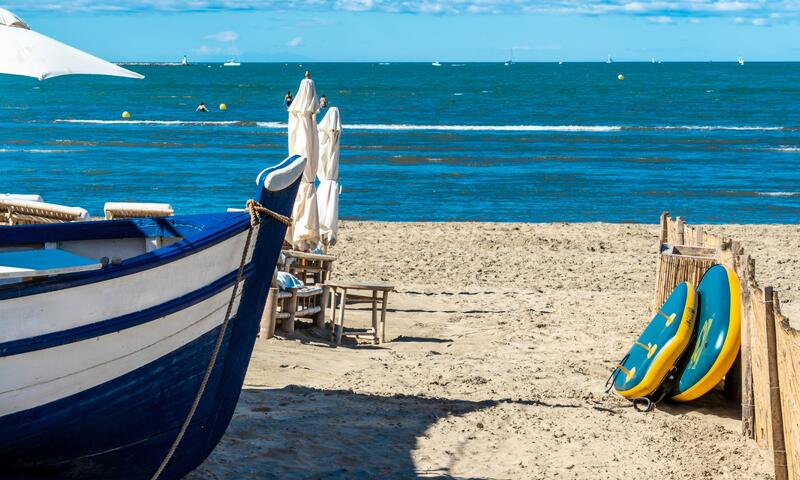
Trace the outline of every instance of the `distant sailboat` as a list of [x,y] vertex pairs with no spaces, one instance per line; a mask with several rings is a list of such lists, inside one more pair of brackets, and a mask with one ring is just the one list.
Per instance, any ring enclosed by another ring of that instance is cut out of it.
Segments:
[[434,63],[433,61],[431,65],[435,67],[440,67],[443,65],[440,62],[436,61]]
[[656,62],[655,58],[653,57],[651,57],[651,63],[655,64]]
[[558,64],[558,65],[562,65],[563,63],[563,61],[559,61]]
[[238,67],[241,65],[239,61],[235,59],[231,59],[223,63],[223,66],[226,67]]
[[744,58],[740,56],[738,59],[738,64],[740,65],[744,65],[745,63]]
[[513,48],[511,48],[510,51],[510,59],[504,63],[505,66],[509,66],[514,64]]
[[613,63],[613,60],[610,54],[609,54],[607,58],[606,63],[609,64]]
[[188,66],[190,65],[188,61],[188,59],[186,55],[184,55],[182,59],[180,64],[183,66]]

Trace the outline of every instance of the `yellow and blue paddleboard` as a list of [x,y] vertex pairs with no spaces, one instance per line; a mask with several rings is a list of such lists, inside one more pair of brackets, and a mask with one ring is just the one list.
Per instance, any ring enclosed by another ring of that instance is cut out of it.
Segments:
[[661,308],[655,315],[650,323],[612,374],[614,391],[629,400],[649,396],[657,391],[689,345],[694,330],[696,299],[695,291],[692,284],[685,282],[677,286]]
[[737,356],[740,348],[740,318],[741,314],[739,281],[736,273],[722,265],[715,265],[705,273],[698,287],[699,305],[697,330],[694,342],[679,363],[677,377],[670,397],[677,401],[688,401],[698,398],[713,389],[729,371]]

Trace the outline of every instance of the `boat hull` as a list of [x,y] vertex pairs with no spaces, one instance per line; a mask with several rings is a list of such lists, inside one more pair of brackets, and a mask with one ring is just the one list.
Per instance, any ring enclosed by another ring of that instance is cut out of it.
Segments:
[[[281,223],[267,217],[253,232],[241,277],[237,275],[250,223],[247,212],[208,216],[208,226],[191,217],[170,220],[172,226],[203,232],[160,252],[114,266],[88,279],[80,275],[0,293],[0,326],[11,326],[0,337],[0,479],[90,479],[129,480],[150,479],[167,455],[198,394],[221,331],[225,328],[216,362],[185,435],[159,478],[163,480],[179,479],[201,464],[219,442],[234,412],[257,334],[269,285],[286,229]],[[259,176],[259,203],[282,215],[290,214],[304,162],[294,156],[278,166],[299,174],[287,184],[286,178],[271,179],[285,185],[277,192],[266,188],[270,175]],[[50,226],[12,235],[58,235],[58,229]],[[81,288],[95,291],[97,308],[87,308]],[[227,308],[232,299],[235,285],[239,285],[229,320],[225,323]],[[85,228],[118,229],[118,224],[109,223]],[[81,231],[81,226],[70,225],[62,228]],[[156,281],[165,274],[168,282]]]

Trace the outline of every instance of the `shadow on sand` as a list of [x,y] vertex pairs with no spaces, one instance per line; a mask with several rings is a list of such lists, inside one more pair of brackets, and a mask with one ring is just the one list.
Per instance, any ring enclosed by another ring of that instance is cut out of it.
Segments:
[[436,422],[447,417],[464,415],[512,400],[474,402],[470,401],[400,395],[387,396],[360,394],[345,390],[323,390],[301,386],[290,385],[279,389],[244,389],[234,417],[222,442],[203,466],[187,478],[192,480],[207,479],[268,479],[272,478],[339,479],[399,478],[454,479],[450,469],[459,459],[459,445],[454,445],[448,462],[435,470],[423,471],[417,469],[412,458],[418,439]]

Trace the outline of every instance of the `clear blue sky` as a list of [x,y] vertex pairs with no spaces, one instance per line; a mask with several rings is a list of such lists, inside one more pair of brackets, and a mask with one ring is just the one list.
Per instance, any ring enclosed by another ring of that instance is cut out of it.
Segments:
[[119,0],[68,0],[64,1],[14,0],[4,3],[0,4],[18,14],[36,30],[110,60],[177,61],[184,53],[194,61],[219,61],[235,55],[243,61],[504,61],[513,46],[517,61],[597,61],[611,54],[617,61],[634,60],[733,60],[740,55],[749,60],[800,60],[800,0],[688,0],[676,1],[550,0],[534,1],[512,0]]

